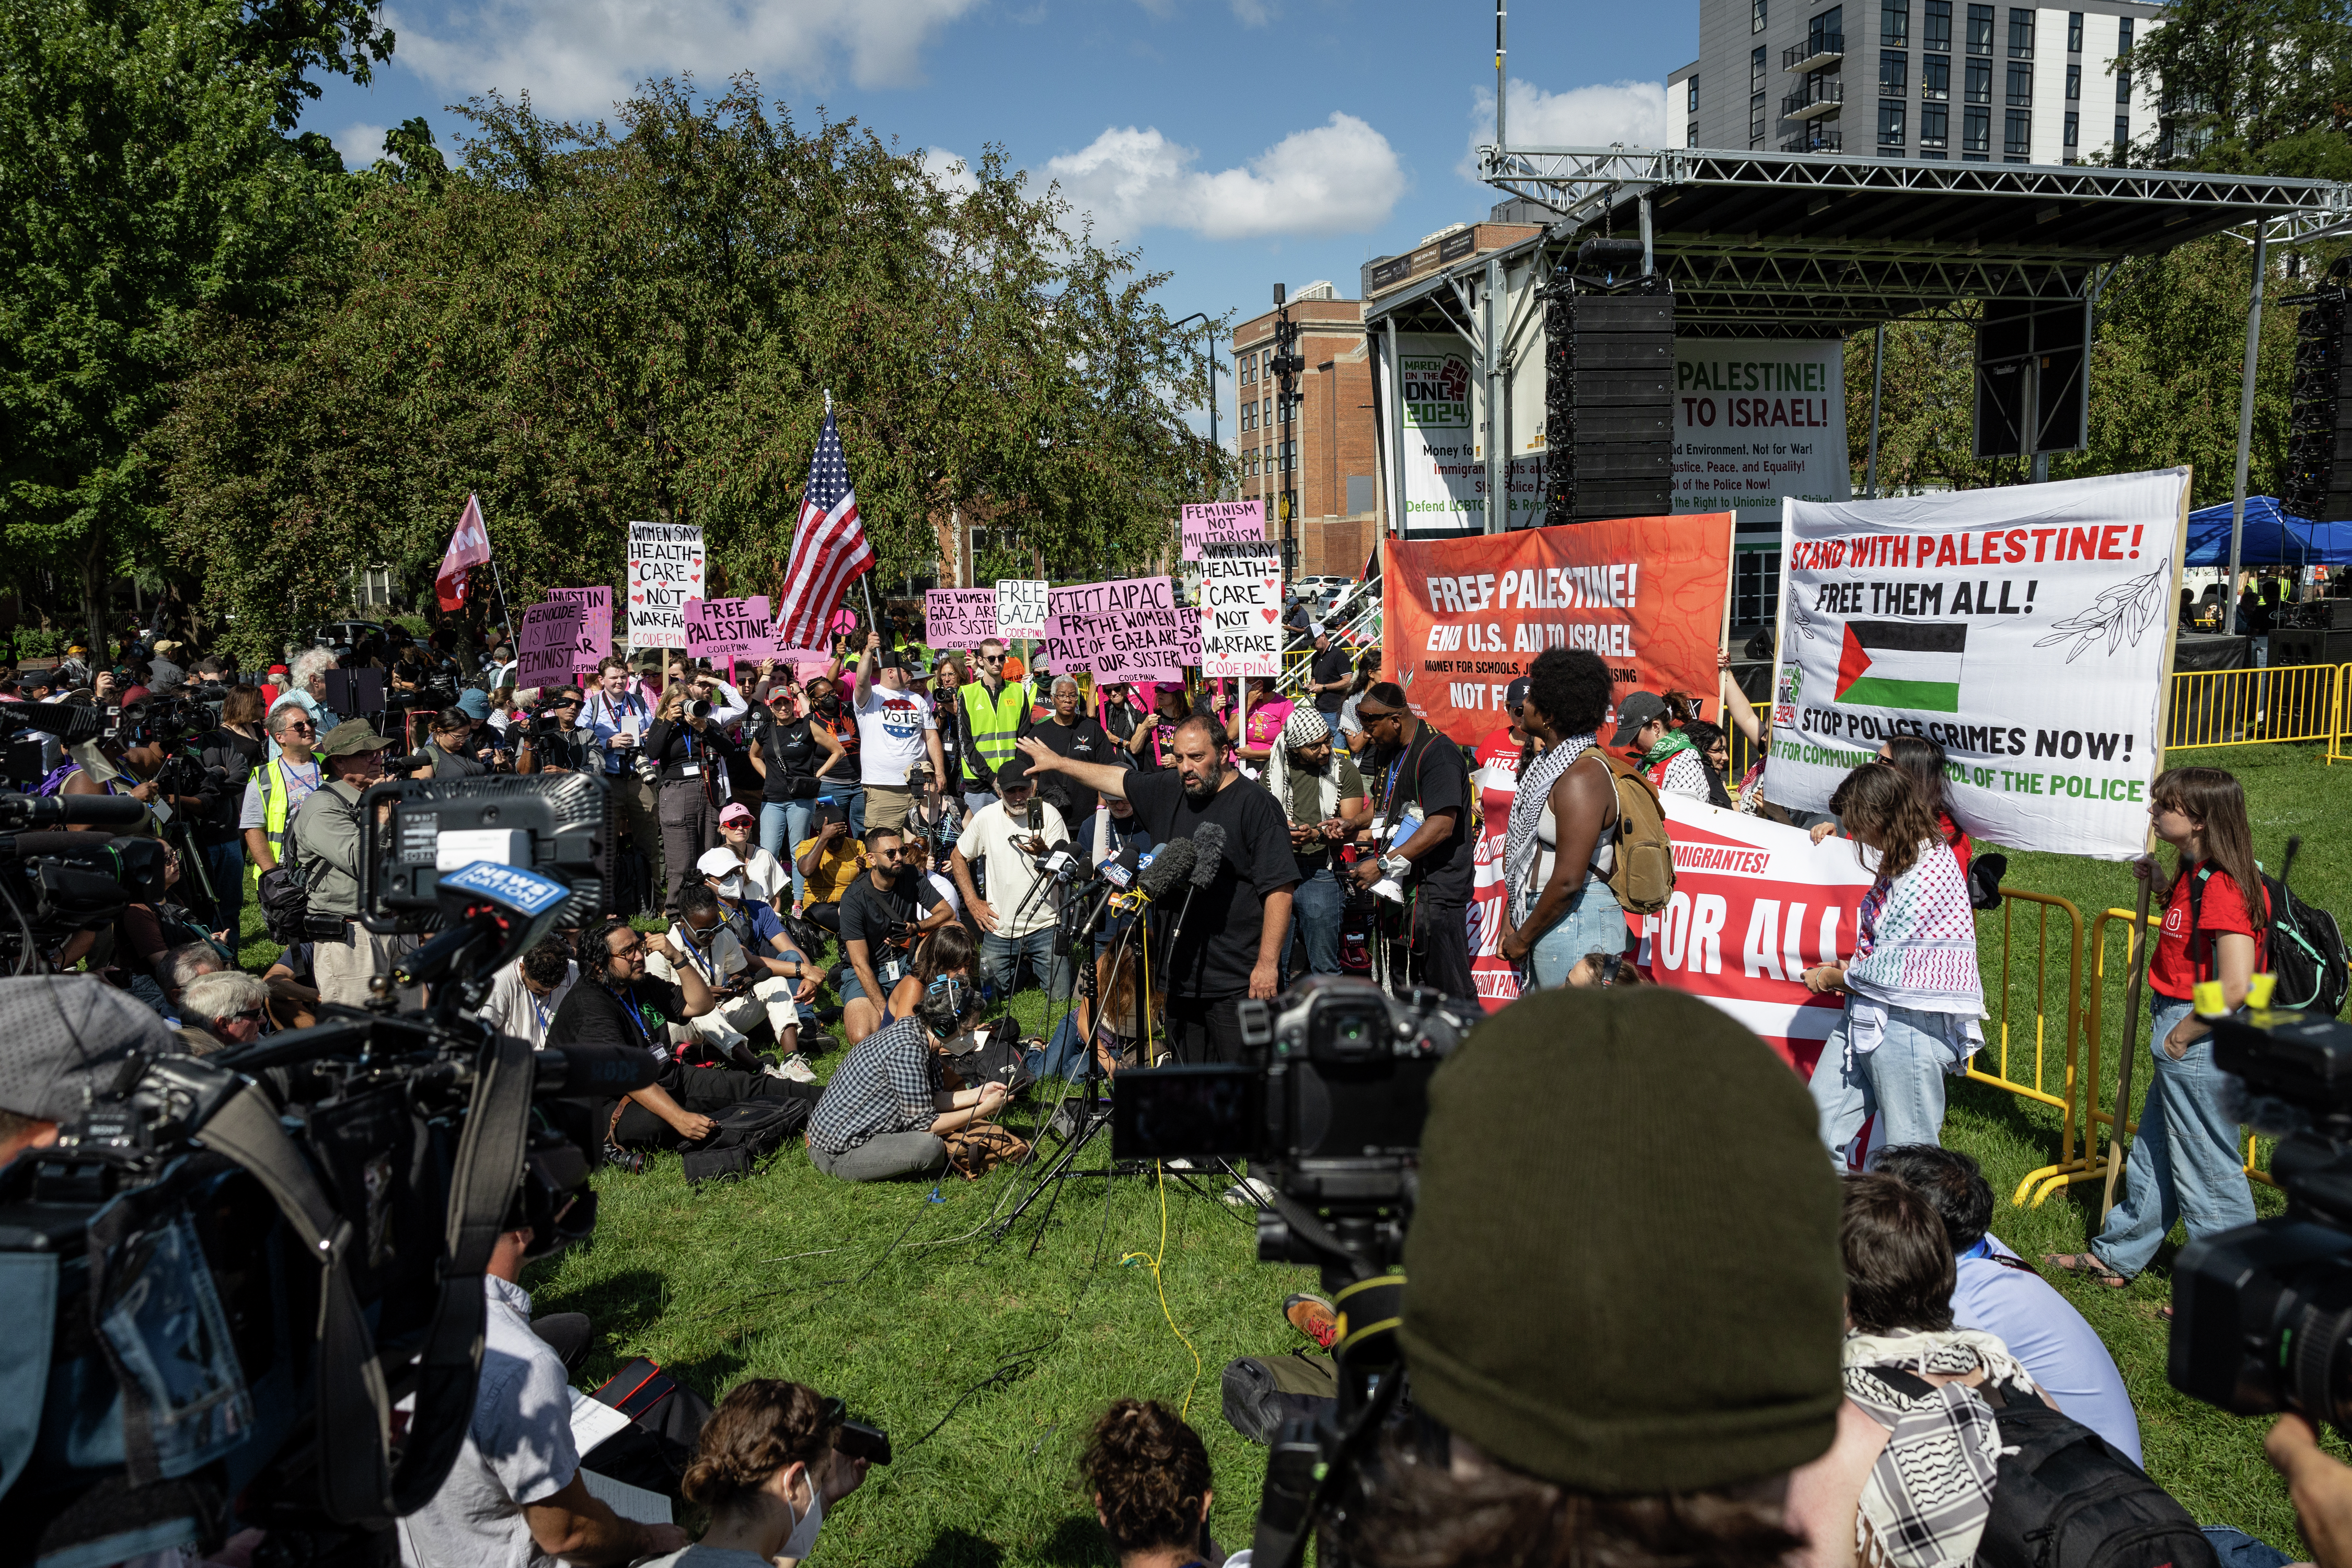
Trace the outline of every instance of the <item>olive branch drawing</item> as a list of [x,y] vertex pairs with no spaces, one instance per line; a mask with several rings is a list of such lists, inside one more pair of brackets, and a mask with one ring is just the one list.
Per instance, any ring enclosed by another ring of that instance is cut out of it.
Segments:
[[2126,637],[2136,647],[2147,628],[2160,619],[2170,624],[2166,589],[2171,575],[2168,556],[2147,575],[2105,588],[2090,606],[2063,620],[2053,623],[2053,633],[2033,644],[2038,648],[2074,639],[2064,661],[2070,664],[2104,633],[2109,656]]
[[1817,635],[1813,629],[1811,622],[1803,610],[1795,583],[1791,581],[1789,585],[1789,609],[1790,618],[1799,633],[1809,640],[1817,640]]

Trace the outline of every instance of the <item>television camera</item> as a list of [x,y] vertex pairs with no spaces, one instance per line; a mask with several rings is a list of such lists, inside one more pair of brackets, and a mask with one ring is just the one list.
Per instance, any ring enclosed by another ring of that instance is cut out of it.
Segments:
[[[338,1564],[389,1561],[391,1522],[438,1491],[471,1423],[484,1321],[483,1270],[499,1235],[527,1225],[541,1255],[589,1235],[596,1212],[588,1179],[603,1142],[593,1106],[651,1081],[645,1052],[580,1047],[535,1051],[472,1017],[499,969],[549,932],[602,909],[601,809],[583,824],[583,778],[411,781],[375,787],[393,808],[361,869],[369,923],[426,933],[365,1008],[326,1006],[320,1024],[194,1058],[142,1009],[73,1010],[101,984],[72,975],[0,981],[0,1017],[29,1023],[0,1039],[0,1068],[69,1053],[106,1068],[54,1143],[0,1166],[0,1302],[24,1336],[0,1376],[14,1395],[0,1426],[0,1510],[13,1523],[8,1554],[110,1562],[192,1541],[209,1550],[239,1527],[263,1527],[273,1563]],[[431,986],[428,1010],[395,1012],[393,981]],[[392,1407],[414,1401],[404,1427]]]

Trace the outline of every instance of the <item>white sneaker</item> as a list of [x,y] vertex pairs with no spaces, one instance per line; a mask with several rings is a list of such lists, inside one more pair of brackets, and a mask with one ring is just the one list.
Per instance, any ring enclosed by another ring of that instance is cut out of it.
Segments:
[[764,1070],[768,1076],[802,1083],[814,1083],[818,1076],[802,1055],[795,1053],[782,1058],[781,1062],[769,1064]]
[[1223,1193],[1223,1201],[1234,1206],[1257,1208],[1270,1206],[1275,1190],[1267,1184],[1255,1177],[1244,1177]]

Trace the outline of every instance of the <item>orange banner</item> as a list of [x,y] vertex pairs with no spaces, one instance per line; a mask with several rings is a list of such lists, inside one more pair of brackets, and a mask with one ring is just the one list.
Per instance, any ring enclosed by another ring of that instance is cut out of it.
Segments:
[[1694,692],[1717,717],[1718,681],[1717,660],[1727,605],[1733,518],[1728,512],[1617,520],[1433,542],[1383,541],[1383,677],[1404,687],[1412,710],[1459,742],[1474,744],[1507,719],[1501,707],[1507,684],[1547,647],[1581,647],[1597,652],[1615,673],[1619,699],[1635,689]]

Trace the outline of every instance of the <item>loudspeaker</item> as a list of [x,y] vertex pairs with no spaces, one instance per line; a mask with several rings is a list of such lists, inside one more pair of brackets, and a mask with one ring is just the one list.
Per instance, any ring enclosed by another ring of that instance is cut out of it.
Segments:
[[2345,321],[2352,257],[2333,264],[2326,283],[2313,293],[2298,322],[2296,353],[2292,381],[2287,478],[2280,497],[2289,514],[2321,521],[2352,521],[2352,366],[2345,353]]
[[2281,628],[2269,633],[2268,665],[2273,668],[2311,665],[2339,665],[2352,662],[2352,632],[2305,628]]
[[1672,505],[1674,299],[1663,277],[1639,271],[1640,242],[1594,240],[1580,247],[1575,270],[1555,271],[1546,296],[1546,421],[1547,458],[1545,525],[1666,513]]
[[2063,299],[2050,300],[1985,300],[1978,331],[1974,453],[1980,460],[2078,449],[2084,445],[2085,372],[2089,306],[2082,300]]

